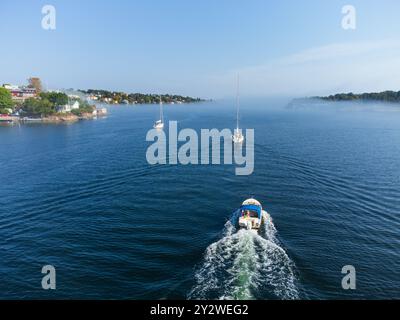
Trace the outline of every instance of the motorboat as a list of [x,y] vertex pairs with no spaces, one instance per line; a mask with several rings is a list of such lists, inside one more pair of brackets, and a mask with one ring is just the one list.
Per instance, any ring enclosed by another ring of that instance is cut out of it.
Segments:
[[244,201],[241,206],[239,210],[239,217],[238,221],[239,227],[257,232],[260,228],[264,222],[264,217],[266,213],[262,208],[262,205],[255,199],[251,198]]

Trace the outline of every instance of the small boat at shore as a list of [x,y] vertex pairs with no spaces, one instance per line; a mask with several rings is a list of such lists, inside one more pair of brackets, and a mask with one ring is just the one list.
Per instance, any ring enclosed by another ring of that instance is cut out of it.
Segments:
[[16,121],[17,118],[6,114],[0,114],[0,123],[8,123],[6,124],[13,123],[15,121]]
[[255,199],[252,198],[245,200],[242,204],[240,208],[238,223],[240,228],[250,230],[255,232],[259,232],[258,231],[264,222],[264,217],[266,213],[262,208],[262,205]]

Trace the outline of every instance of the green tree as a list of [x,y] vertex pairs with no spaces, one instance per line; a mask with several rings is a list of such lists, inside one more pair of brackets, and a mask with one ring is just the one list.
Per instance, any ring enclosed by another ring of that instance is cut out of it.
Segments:
[[12,109],[14,103],[12,100],[11,94],[7,89],[0,87],[0,113],[8,113],[8,109]]
[[33,115],[47,116],[55,113],[55,107],[53,103],[52,103],[47,99],[42,99],[30,98],[26,100],[25,101],[23,105],[23,110],[27,113]]
[[60,106],[68,104],[68,97],[65,93],[53,92],[46,93],[42,92],[39,97],[43,100],[47,100],[46,99],[51,102],[54,106]]
[[95,110],[95,106],[91,105],[86,101],[80,99],[76,101],[78,101],[80,106],[79,109],[75,109],[71,111],[74,114],[78,116],[80,116],[85,113],[91,113]]

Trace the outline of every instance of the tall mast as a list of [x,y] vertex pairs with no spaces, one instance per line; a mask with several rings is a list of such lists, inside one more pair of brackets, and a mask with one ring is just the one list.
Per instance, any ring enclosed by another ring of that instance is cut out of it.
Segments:
[[163,121],[163,116],[162,107],[163,103],[162,105],[162,99],[160,94],[160,119],[162,123]]
[[239,129],[239,75],[237,75],[237,90],[236,99],[237,115],[237,129]]

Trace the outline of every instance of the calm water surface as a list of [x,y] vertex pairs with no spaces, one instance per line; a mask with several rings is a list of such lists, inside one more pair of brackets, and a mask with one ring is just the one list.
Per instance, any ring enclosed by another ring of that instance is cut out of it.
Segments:
[[[107,118],[68,125],[42,125],[0,126],[0,298],[152,299],[177,298],[280,299],[400,298],[400,107],[335,105],[287,110],[283,101],[243,101],[241,124],[245,127],[255,129],[255,172],[250,176],[235,176],[233,165],[196,166],[148,165],[144,154],[149,144],[144,137],[158,115],[157,106],[121,106],[109,108],[110,114]],[[235,123],[235,109],[230,102],[165,106],[166,120],[177,120],[180,128],[231,128]],[[239,204],[251,195],[261,201],[273,221],[257,236],[238,230],[230,223]],[[57,268],[57,291],[41,290],[41,267],[49,263]],[[341,289],[341,270],[344,265],[354,265],[357,271],[357,289],[349,292]]]

